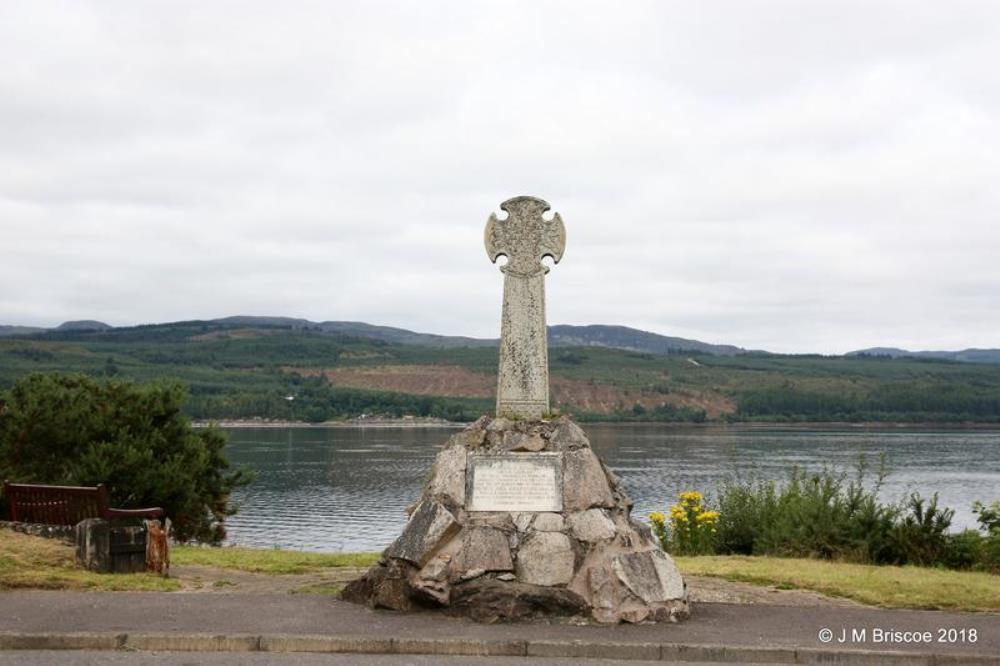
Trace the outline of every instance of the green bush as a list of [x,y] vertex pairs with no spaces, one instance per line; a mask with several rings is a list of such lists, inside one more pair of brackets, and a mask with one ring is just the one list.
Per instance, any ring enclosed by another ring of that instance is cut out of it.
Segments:
[[724,482],[718,501],[719,513],[716,538],[716,549],[718,553],[750,555],[758,551],[758,540],[763,532],[771,529],[776,520],[777,502],[777,491],[774,481],[737,481],[731,478]]
[[977,566],[978,568],[991,573],[1000,574],[1000,534],[994,533],[982,539]]
[[973,509],[981,528],[986,534],[981,543],[977,567],[989,572],[1000,574],[1000,501],[995,501],[990,505],[985,505],[981,502],[974,503]]
[[[672,507],[669,516],[656,511],[649,515],[652,530],[666,550],[680,554],[699,554],[711,550],[718,554],[758,555],[821,558],[873,564],[901,564],[982,570],[1000,574],[1000,501],[987,506],[977,501],[973,507],[984,535],[975,530],[949,533],[954,510],[939,506],[937,493],[928,499],[915,492],[898,505],[879,501],[879,493],[888,474],[884,455],[873,478],[862,456],[853,475],[827,468],[815,473],[793,468],[784,483],[747,477],[726,479],[714,501],[693,492],[683,493],[681,503]],[[686,536],[698,524],[684,512],[684,495],[697,496],[696,512],[713,516],[709,537],[696,543]]]
[[142,385],[117,380],[97,381],[81,375],[33,374],[19,380],[11,390],[0,394],[0,476],[13,481],[73,485],[107,484],[113,506],[125,508],[162,505],[173,522],[175,537],[182,541],[193,539],[215,543],[224,538],[224,519],[235,511],[228,502],[231,491],[252,479],[244,470],[231,470],[224,454],[225,434],[215,429],[193,429],[181,411],[186,391],[176,381]]
[[923,498],[917,493],[912,493],[907,501],[908,514],[902,515],[893,527],[891,534],[893,554],[898,564],[912,564],[928,566],[940,563],[945,559],[947,532],[954,514],[952,509],[937,507],[938,497],[936,492],[929,501]]
[[973,503],[973,513],[977,515],[977,522],[979,522],[981,528],[987,535],[996,534],[1000,534],[1000,501],[995,501],[991,505],[987,506],[980,502]]
[[886,473],[883,462],[871,486],[866,485],[868,468],[861,459],[854,478],[849,480],[846,474],[827,469],[816,473],[795,469],[790,472],[787,482],[780,487],[773,481],[731,479],[724,483],[718,498],[719,517],[716,544],[717,552],[725,554],[758,554],[846,559],[863,562],[885,561],[891,558],[891,531],[898,511],[893,507],[881,504],[877,497]]
[[985,539],[975,530],[962,530],[964,531],[946,536],[943,555],[941,559],[941,565],[951,569],[976,569],[983,559],[983,550]]

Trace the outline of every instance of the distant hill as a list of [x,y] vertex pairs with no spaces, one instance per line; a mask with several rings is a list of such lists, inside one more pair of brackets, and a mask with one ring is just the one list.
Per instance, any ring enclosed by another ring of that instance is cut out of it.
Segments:
[[36,333],[44,332],[46,329],[39,327],[8,325],[0,325],[0,337],[26,335],[30,335]]
[[81,320],[77,321],[67,321],[54,328],[48,328],[29,326],[7,325],[0,325],[0,337],[21,336],[25,336],[45,333],[50,331],[63,332],[91,332],[112,330],[114,327],[102,322],[93,320]]
[[290,328],[294,330],[310,330],[399,344],[448,348],[455,347],[470,347],[489,346],[497,344],[497,339],[481,339],[459,336],[447,336],[415,332],[406,329],[368,324],[363,322],[336,321],[314,322],[308,320],[282,317],[234,316],[214,320],[210,322],[250,327],[261,326]]
[[913,351],[890,347],[874,347],[850,352],[845,356],[859,356],[878,357],[901,358],[905,357],[914,358],[927,358],[974,363],[1000,363],[1000,349],[967,349],[959,351]]
[[63,332],[72,331],[107,331],[115,328],[103,322],[92,320],[78,320],[76,321],[68,321],[61,324],[52,330]]
[[666,336],[623,326],[599,325],[576,326],[566,325],[549,326],[548,335],[549,343],[553,346],[595,346],[658,354],[682,352],[692,352],[728,356],[746,353],[747,350],[734,346],[713,344],[683,338]]
[[[736,355],[747,351],[735,346],[711,344],[677,337],[671,337],[622,326],[596,325],[577,326],[569,325],[548,326],[548,341],[551,346],[594,346],[650,353],[671,353],[681,351],[722,355]],[[253,317],[240,316],[212,320],[216,322],[246,326],[261,325],[289,327],[293,329],[312,330],[392,343],[443,348],[496,346],[499,338],[477,338],[421,333],[399,328],[374,325],[361,322],[329,321],[315,323],[307,320],[276,317]]]
[[[147,337],[154,333],[165,339],[181,340],[205,335],[219,337],[243,336],[256,331],[263,333],[285,330],[305,331],[386,343],[440,349],[496,347],[498,338],[479,338],[422,333],[400,328],[348,321],[331,321],[315,322],[300,318],[272,316],[232,316],[218,319],[164,323],[125,327],[113,327],[100,321],[88,320],[68,321],[54,328],[0,325],[0,337],[28,336],[41,339],[78,339],[82,336],[96,335],[109,340],[127,337]],[[663,335],[624,326],[610,325],[555,325],[548,328],[549,345],[553,347],[596,347],[644,353],[663,354],[687,352],[723,356],[768,353],[724,344],[713,344],[691,339]],[[960,351],[912,351],[891,347],[875,347],[850,352],[844,356],[938,359],[974,363],[1000,363],[1000,349],[967,349]]]
[[[185,412],[196,419],[262,419],[311,421],[354,418],[364,414],[395,417],[430,416],[460,421],[473,420],[492,408],[497,383],[498,351],[496,340],[433,335],[357,322],[322,322],[280,317],[233,317],[211,321],[198,320],[113,328],[97,322],[75,322],[45,331],[0,337],[0,392],[30,372],[72,372],[142,381],[176,377],[190,390]],[[787,355],[759,353],[617,326],[552,326],[549,365],[551,406],[584,419],[674,421],[851,421],[1000,424],[1000,364],[905,357],[906,350],[874,349],[853,356]],[[983,353],[968,353],[958,358],[983,360]]]

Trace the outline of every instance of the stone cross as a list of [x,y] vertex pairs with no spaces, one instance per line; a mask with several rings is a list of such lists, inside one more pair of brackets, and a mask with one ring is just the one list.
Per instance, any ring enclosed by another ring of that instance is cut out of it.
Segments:
[[503,202],[499,207],[509,214],[503,221],[491,214],[485,229],[485,245],[490,260],[495,263],[499,255],[507,256],[508,262],[500,268],[504,275],[504,282],[496,416],[512,416],[536,420],[549,411],[547,336],[545,312],[544,277],[549,269],[541,261],[547,255],[558,264],[565,248],[565,229],[561,218],[557,212],[550,221],[541,216],[551,208],[544,200],[528,196],[519,196]]

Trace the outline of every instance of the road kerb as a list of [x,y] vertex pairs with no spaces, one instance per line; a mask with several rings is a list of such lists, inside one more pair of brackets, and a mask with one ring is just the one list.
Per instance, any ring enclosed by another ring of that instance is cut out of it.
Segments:
[[[934,666],[939,655],[894,651],[844,650],[840,651],[818,648],[801,648],[796,650],[797,662],[801,664],[833,664],[848,666]],[[973,664],[996,664],[996,659],[983,656],[968,655],[972,660],[966,663]]]
[[455,639],[419,639],[401,638],[392,640],[392,652],[399,654],[453,655],[476,656],[526,656],[526,642],[518,640],[495,640]]
[[0,632],[0,650],[114,650],[119,649],[124,645],[126,634],[93,632],[57,633]]
[[532,640],[527,643],[527,656],[538,657],[563,657],[655,661],[660,659],[661,647],[659,643],[625,643],[605,642]]
[[676,662],[835,664],[841,665],[992,666],[997,663],[995,655],[973,654],[947,654],[889,651],[750,646],[736,646],[588,641],[403,638],[372,638],[367,636],[283,634],[258,635],[136,632],[127,634],[110,632],[35,633],[27,632],[0,632],[0,650],[82,650],[101,651],[116,650],[218,652],[247,652],[251,651],[386,654],[595,658],[626,660],[658,660]]
[[123,648],[146,651],[187,651],[210,652],[239,652],[258,651],[260,647],[260,635],[179,634],[164,633],[128,633]]
[[660,659],[664,661],[693,662],[747,663],[790,664],[798,663],[796,652],[794,648],[685,644],[670,643],[661,645]]
[[278,652],[351,653],[388,654],[393,652],[393,639],[377,639],[364,636],[293,635],[264,635],[260,637],[259,647],[261,651]]

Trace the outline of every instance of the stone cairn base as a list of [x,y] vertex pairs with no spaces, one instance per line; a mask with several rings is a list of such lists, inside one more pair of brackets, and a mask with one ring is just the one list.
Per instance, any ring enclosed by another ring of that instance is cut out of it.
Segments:
[[[483,622],[512,621],[536,617],[569,616],[592,619],[600,623],[674,621],[689,616],[686,587],[672,559],[662,551],[648,527],[630,519],[631,503],[618,481],[593,452],[584,432],[567,417],[537,421],[515,421],[485,416],[450,438],[438,455],[420,500],[410,509],[410,519],[401,536],[383,552],[381,559],[361,578],[349,584],[342,593],[343,599],[376,607],[403,611],[436,607]],[[467,462],[470,454],[514,454],[519,453],[559,453],[562,475],[562,512],[467,511]]]

